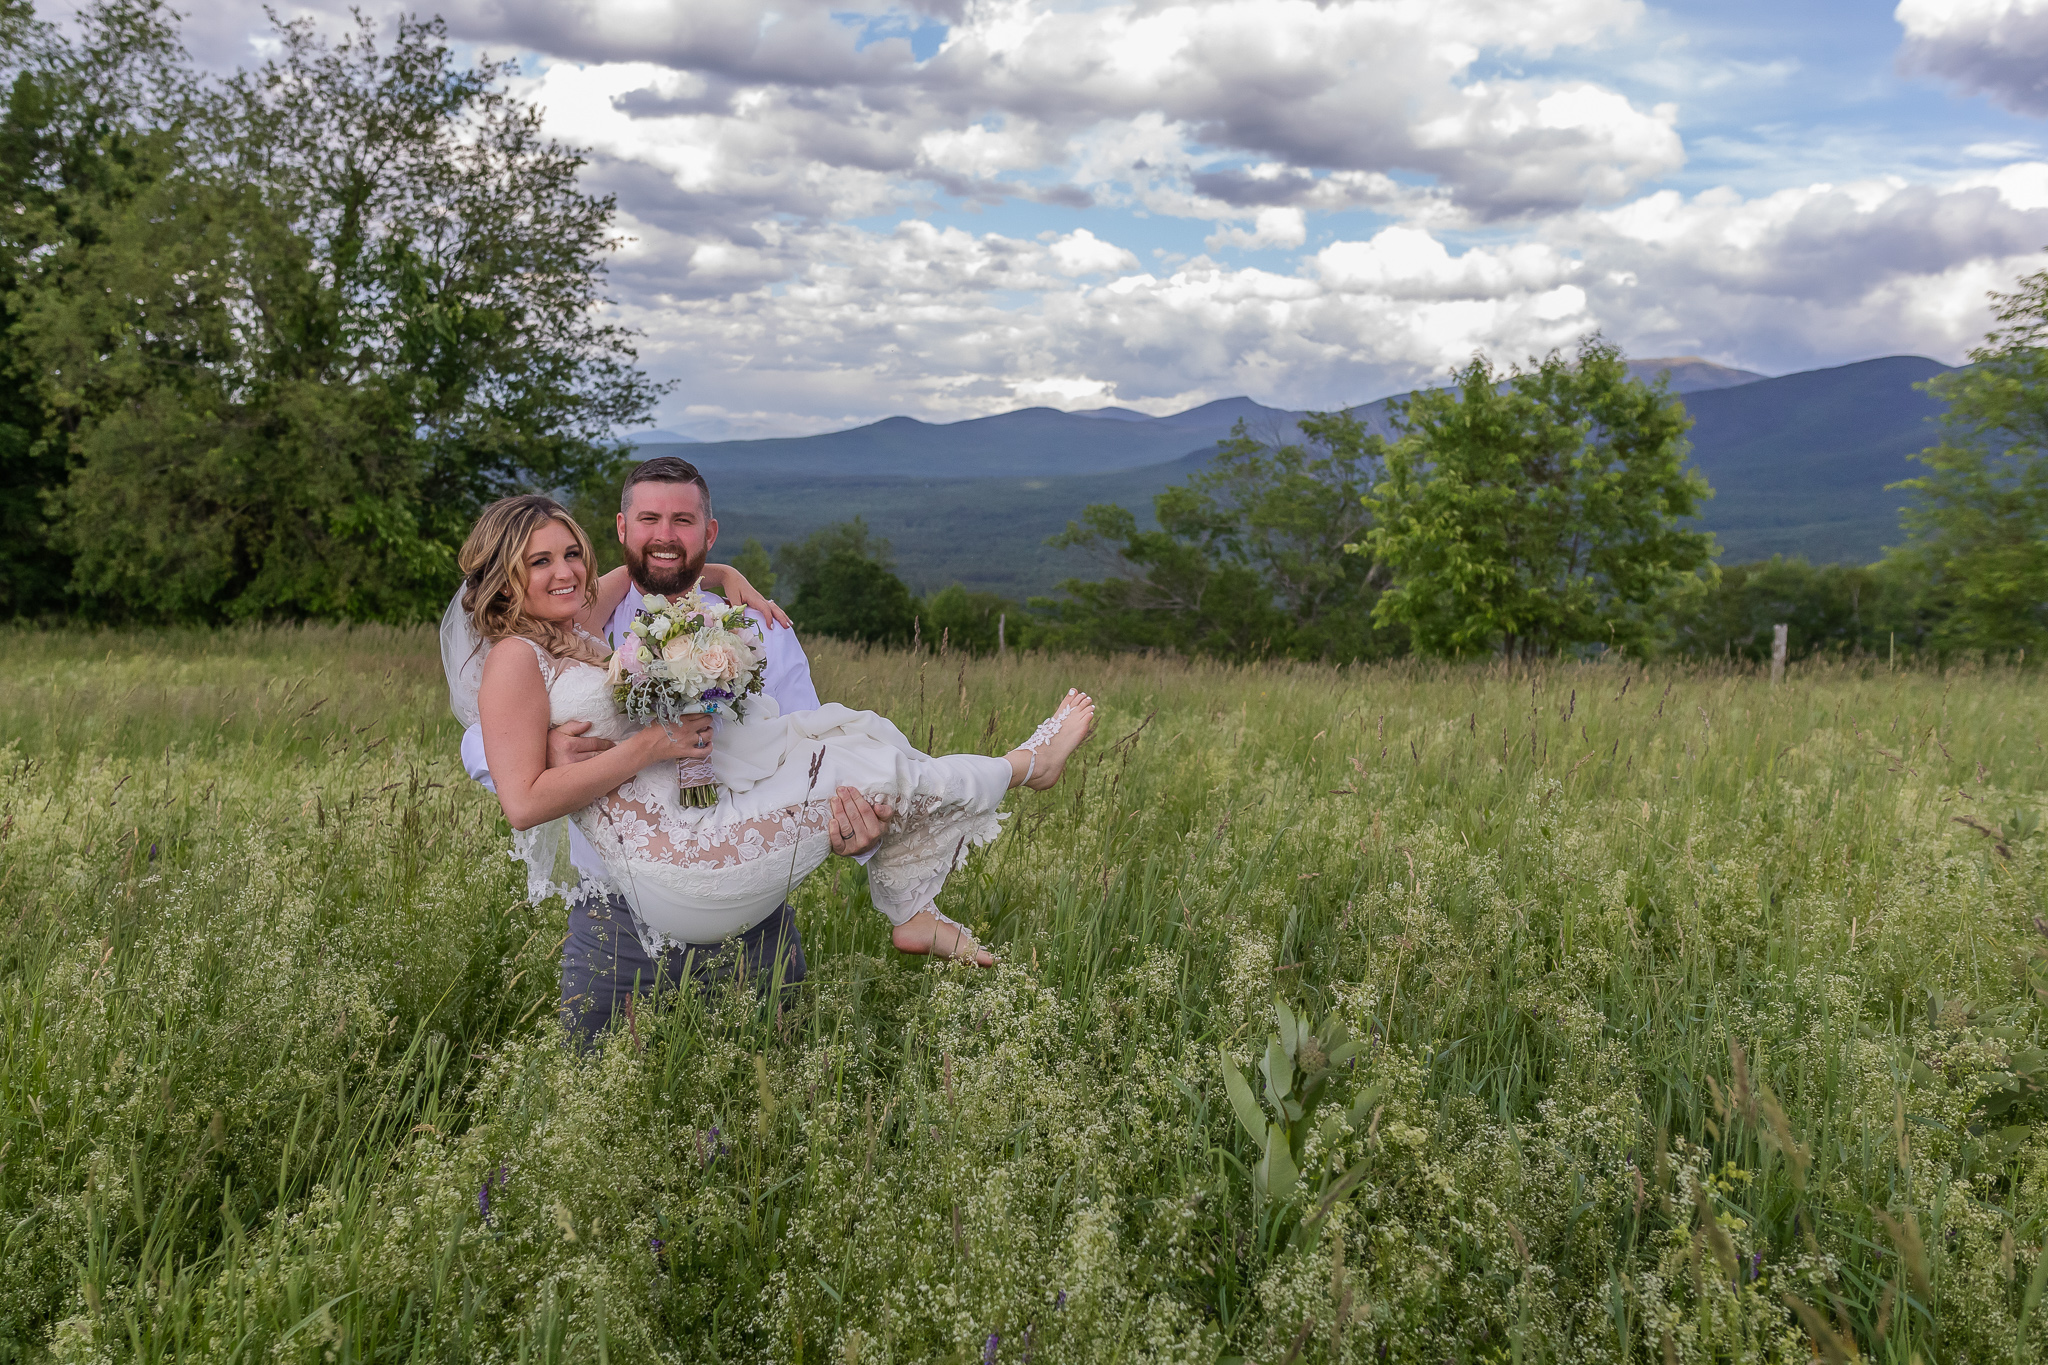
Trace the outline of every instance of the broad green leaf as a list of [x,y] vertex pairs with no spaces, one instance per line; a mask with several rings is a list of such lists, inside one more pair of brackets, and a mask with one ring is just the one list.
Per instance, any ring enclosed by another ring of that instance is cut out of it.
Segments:
[[2044,1245],[2039,1253],[2023,1300],[2020,1324],[2023,1331],[2027,1319],[2031,1317],[2048,1287],[2048,1245]]
[[1296,1016],[1283,999],[1275,997],[1274,1007],[1281,1045],[1286,1055],[1291,1059],[1297,1056],[1300,1042],[1300,1024]]
[[1287,1133],[1278,1123],[1271,1123],[1267,1129],[1265,1165],[1268,1196],[1275,1199],[1286,1199],[1298,1181],[1299,1172],[1289,1145]]
[[1291,1093],[1293,1089],[1294,1067],[1288,1055],[1282,1051],[1280,1040],[1276,1038],[1269,1041],[1263,1064],[1263,1070],[1276,1103]]
[[1360,1054],[1364,1049],[1364,1044],[1357,1041],[1342,1041],[1330,1050],[1328,1054],[1329,1065],[1334,1068]]
[[1362,1158],[1333,1183],[1326,1181],[1316,1207],[1297,1229],[1295,1239],[1298,1246],[1306,1247],[1312,1244],[1331,1211],[1364,1181],[1370,1161]]
[[1258,1141],[1264,1137],[1265,1117],[1250,1086],[1232,1059],[1219,1051],[1222,1064],[1225,1090],[1235,1116],[1251,1140]]
[[1376,1084],[1360,1092],[1355,1098],[1349,1110],[1349,1117],[1354,1126],[1367,1116],[1375,1105],[1381,1101],[1383,1089],[1381,1085]]

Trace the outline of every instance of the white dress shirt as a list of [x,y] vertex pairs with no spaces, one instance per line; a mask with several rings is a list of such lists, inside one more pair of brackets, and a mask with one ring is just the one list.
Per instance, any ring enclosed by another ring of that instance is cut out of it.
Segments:
[[[750,611],[748,620],[762,629],[766,662],[763,689],[783,713],[817,709],[821,704],[810,674],[809,663],[793,629],[765,622]],[[472,724],[464,733],[460,750],[465,769],[472,778],[495,793],[495,787],[487,765],[480,724]],[[571,860],[580,874],[600,882],[607,876],[602,862],[572,821],[568,829]],[[638,588],[629,591],[606,625],[607,642],[614,645],[626,632],[640,603]],[[724,600],[708,590],[700,589],[705,599],[723,606]]]

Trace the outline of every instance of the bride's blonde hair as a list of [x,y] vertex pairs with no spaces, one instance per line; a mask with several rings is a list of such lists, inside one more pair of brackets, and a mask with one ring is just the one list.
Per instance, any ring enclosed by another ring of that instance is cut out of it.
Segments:
[[574,631],[562,625],[530,616],[524,609],[529,576],[525,550],[533,534],[551,521],[558,521],[570,531],[582,552],[587,572],[583,606],[589,606],[596,598],[597,586],[592,545],[586,533],[562,505],[543,495],[529,494],[503,498],[485,507],[457,556],[464,577],[461,604],[481,640],[492,643],[517,634],[534,640],[558,657],[591,658],[597,652],[582,642]]

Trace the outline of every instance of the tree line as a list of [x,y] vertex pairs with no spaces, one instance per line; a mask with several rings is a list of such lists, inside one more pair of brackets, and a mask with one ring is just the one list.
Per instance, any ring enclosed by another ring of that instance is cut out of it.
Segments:
[[454,553],[479,507],[503,493],[538,488],[572,491],[612,478],[622,453],[613,432],[646,419],[660,390],[637,369],[630,334],[600,318],[604,261],[617,242],[612,201],[579,188],[580,155],[542,136],[539,111],[506,93],[511,63],[456,63],[439,20],[403,19],[385,44],[366,18],[340,43],[325,42],[307,21],[277,24],[272,58],[221,80],[199,74],[181,47],[171,15],[154,0],[97,0],[67,33],[37,19],[25,0],[0,0],[1,175],[10,212],[0,222],[0,615],[223,621],[252,618],[426,619],[439,611],[455,578]]

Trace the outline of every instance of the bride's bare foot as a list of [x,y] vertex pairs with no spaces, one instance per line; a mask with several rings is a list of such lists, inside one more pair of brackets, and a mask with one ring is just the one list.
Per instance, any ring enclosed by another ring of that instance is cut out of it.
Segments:
[[1057,783],[1071,754],[1092,732],[1094,721],[1094,703],[1087,694],[1070,689],[1053,716],[1043,723],[1033,735],[1007,756],[1013,769],[1012,786],[1023,785],[1035,790],[1047,790]]
[[892,941],[898,950],[908,954],[927,955],[968,962],[980,967],[993,967],[995,959],[958,925],[927,910],[919,912],[892,930]]

